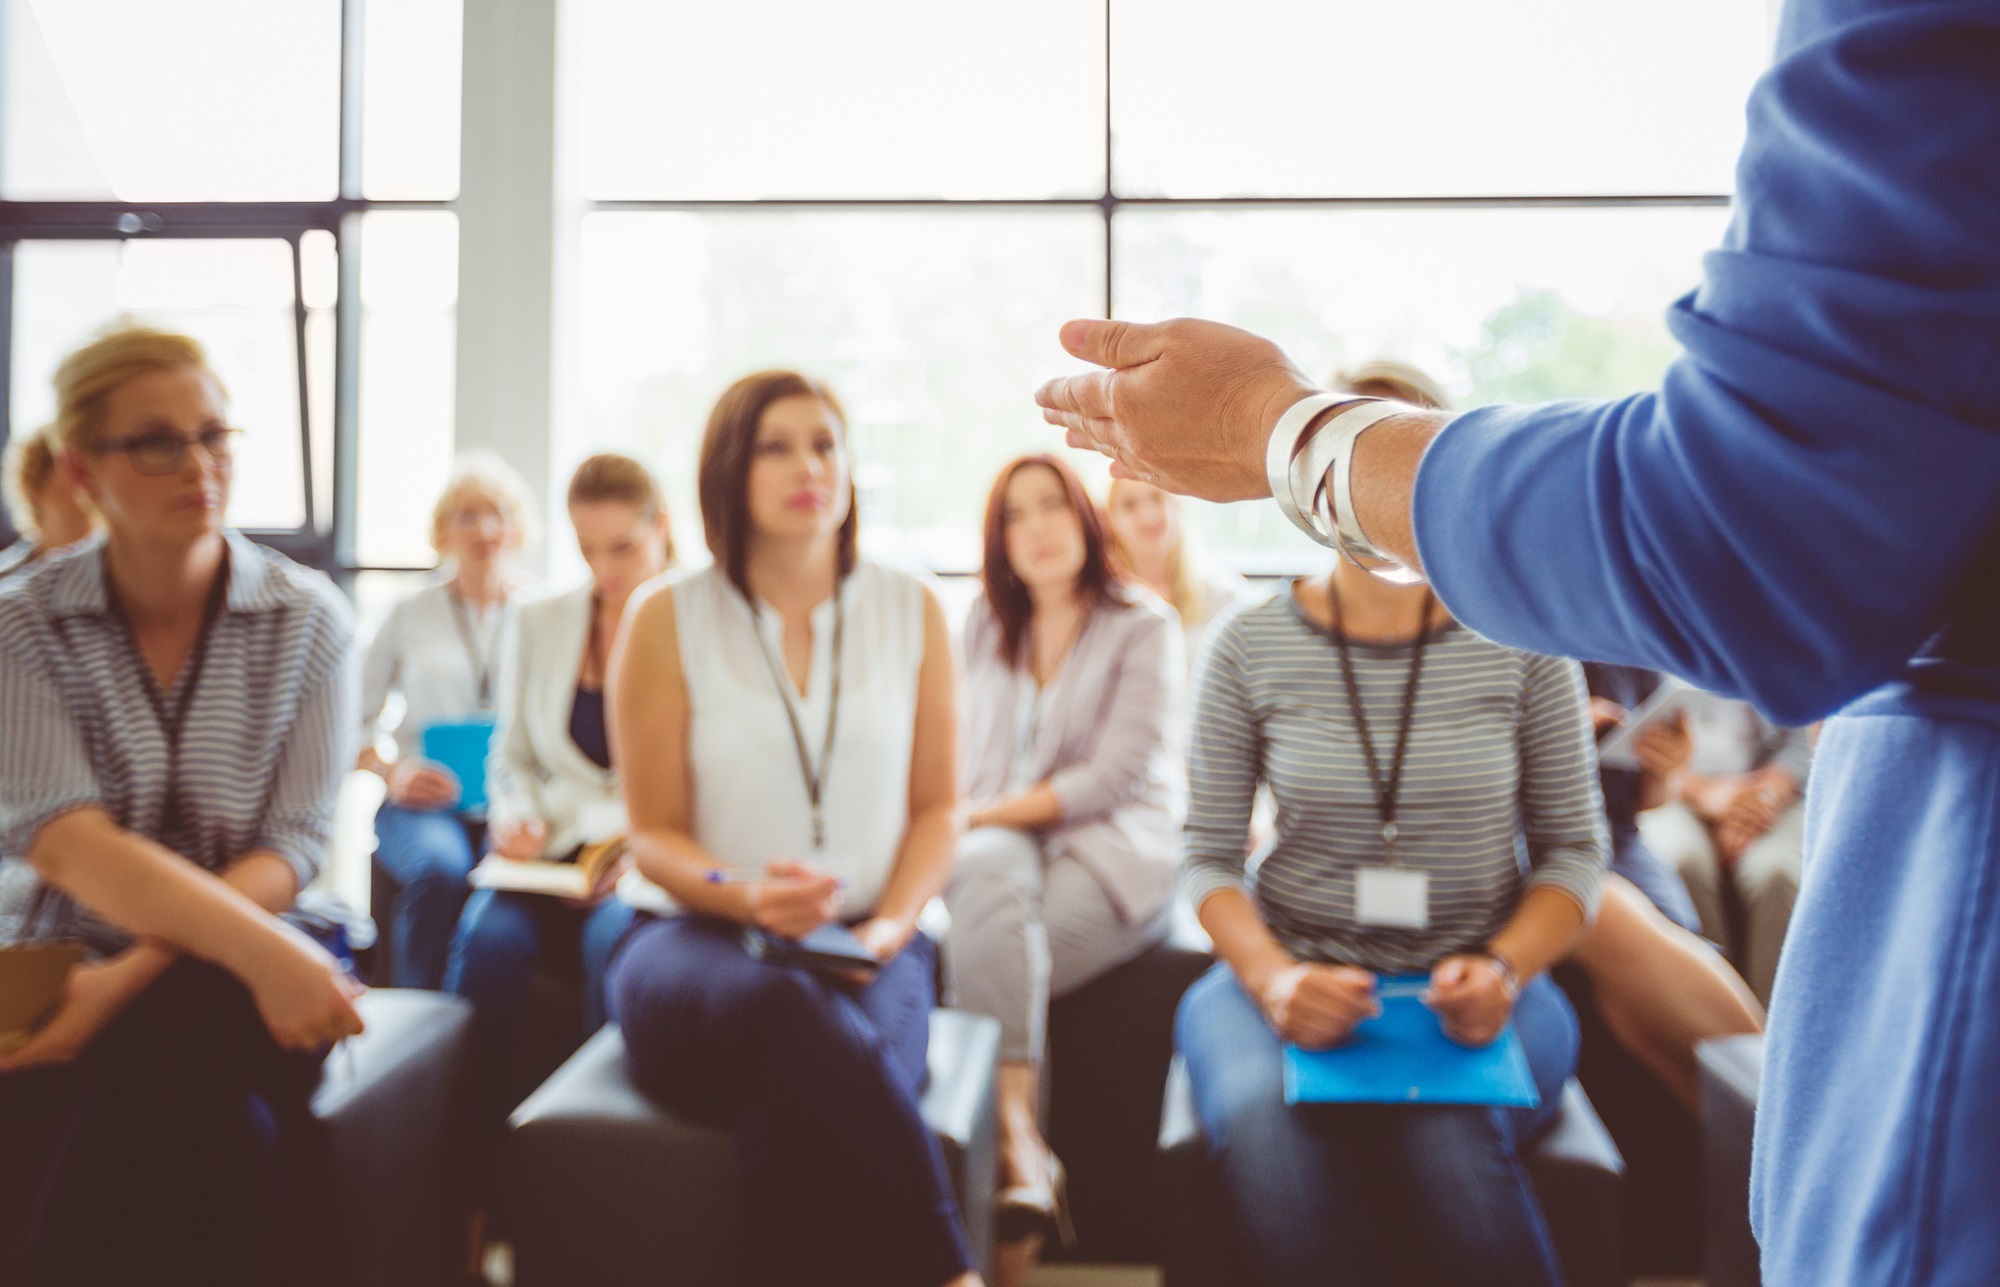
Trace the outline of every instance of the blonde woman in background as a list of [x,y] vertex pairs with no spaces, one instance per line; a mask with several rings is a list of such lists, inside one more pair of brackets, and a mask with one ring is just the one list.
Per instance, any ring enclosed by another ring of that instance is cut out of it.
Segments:
[[[1611,1032],[1690,1108],[1698,1110],[1697,1045],[1711,1038],[1762,1031],[1762,1010],[1741,977],[1685,924],[1690,918],[1685,888],[1674,871],[1639,843],[1632,815],[1653,784],[1625,782],[1613,770],[1601,772],[1612,841],[1610,868],[1596,920],[1570,957],[1589,976],[1597,1006]],[[1356,394],[1387,398],[1423,408],[1447,409],[1450,402],[1437,382],[1416,367],[1377,360],[1336,373],[1331,387]],[[1601,738],[1623,713],[1600,700],[1593,702],[1593,722]],[[1586,676],[1594,686],[1604,683],[1604,667],[1585,666]]]
[[96,529],[96,519],[87,499],[59,463],[51,433],[46,428],[19,437],[9,444],[4,466],[4,496],[10,517],[23,538],[0,552],[0,579],[25,570],[28,566],[51,553],[85,539]]
[[1200,647],[1213,625],[1231,611],[1257,597],[1249,583],[1233,570],[1201,557],[1193,537],[1185,527],[1185,507],[1181,498],[1139,480],[1113,479],[1107,495],[1105,519],[1114,567],[1121,577],[1145,586],[1173,607],[1181,622],[1184,640],[1184,656],[1191,671],[1200,658]]
[[[452,770],[423,756],[424,732],[432,726],[493,719],[501,687],[501,654],[517,587],[510,563],[527,542],[530,521],[526,487],[517,474],[496,456],[484,453],[463,457],[434,508],[431,539],[449,575],[395,605],[365,651],[362,677],[360,767],[384,777],[388,795],[376,818],[378,848],[374,859],[400,886],[392,904],[389,933],[394,986],[438,990],[443,980],[449,947],[468,893],[467,880],[484,840],[483,814],[461,809],[466,787]],[[400,695],[405,712],[392,730],[382,725],[390,695]],[[376,742],[383,733],[393,734],[395,757],[383,759]]]

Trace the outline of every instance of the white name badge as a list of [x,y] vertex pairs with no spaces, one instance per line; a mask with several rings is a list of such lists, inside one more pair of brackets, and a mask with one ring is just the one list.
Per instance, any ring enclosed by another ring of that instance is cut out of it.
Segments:
[[1356,918],[1359,924],[1422,930],[1428,925],[1428,873],[1389,867],[1363,867],[1356,874]]

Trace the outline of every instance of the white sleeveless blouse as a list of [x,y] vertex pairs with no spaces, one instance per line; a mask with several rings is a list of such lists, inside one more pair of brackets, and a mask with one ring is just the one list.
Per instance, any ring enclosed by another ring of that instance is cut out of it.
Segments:
[[[851,920],[872,910],[894,865],[908,825],[908,789],[925,630],[924,585],[914,576],[862,560],[841,586],[843,633],[838,720],[831,757],[821,771],[826,850],[813,854],[810,798],[795,738],[769,659],[782,657],[780,616],[766,606],[760,614],[718,567],[692,573],[671,586],[689,707],[689,749],[694,839],[723,867],[746,878],[757,878],[775,857],[813,861],[847,880],[844,917]],[[809,755],[818,766],[832,705],[834,601],[831,597],[812,611],[812,650],[806,695],[791,694]],[[663,891],[633,874],[620,890],[639,905],[663,911],[673,906]]]

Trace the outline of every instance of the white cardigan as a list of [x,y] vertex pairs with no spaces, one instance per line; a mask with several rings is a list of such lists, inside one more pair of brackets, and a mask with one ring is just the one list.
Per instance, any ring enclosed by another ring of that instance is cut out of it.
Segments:
[[581,662],[588,643],[593,587],[587,585],[522,603],[515,612],[503,666],[497,729],[488,763],[489,820],[495,829],[512,821],[539,818],[548,830],[543,857],[562,857],[582,843],[610,838],[626,827],[616,775],[592,762],[570,737],[569,724]]

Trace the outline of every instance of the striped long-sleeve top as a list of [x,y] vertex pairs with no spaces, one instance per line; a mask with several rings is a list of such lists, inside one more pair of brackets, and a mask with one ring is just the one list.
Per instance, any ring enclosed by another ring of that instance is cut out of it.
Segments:
[[[1593,915],[1608,851],[1582,672],[1575,663],[1498,646],[1453,623],[1435,630],[1426,646],[1397,813],[1396,862],[1429,876],[1428,925],[1419,930],[1359,924],[1355,914],[1356,870],[1384,863],[1386,847],[1375,795],[1334,643],[1308,620],[1290,590],[1238,615],[1217,632],[1198,683],[1189,758],[1190,809],[1184,835],[1182,885],[1195,906],[1221,888],[1249,892],[1282,945],[1300,959],[1336,962],[1388,973],[1425,971],[1444,955],[1481,946],[1506,924],[1527,886],[1556,887]],[[1383,773],[1390,769],[1413,648],[1349,645],[1365,715]],[[1246,837],[1258,782],[1268,782],[1277,803],[1276,838],[1246,864]]]
[[[78,938],[96,955],[116,952],[127,937],[81,906],[40,886],[25,856],[42,828],[64,812],[102,808],[118,825],[167,845],[202,868],[220,872],[251,851],[273,852],[293,866],[301,887],[313,878],[329,841],[338,785],[352,762],[356,704],[350,611],[327,579],[231,532],[225,603],[207,641],[207,658],[188,706],[177,767],[181,822],[168,824],[170,746],[149,692],[153,680],[106,597],[102,540],[57,557],[0,587],[0,939]],[[161,699],[175,703],[191,669]]]

